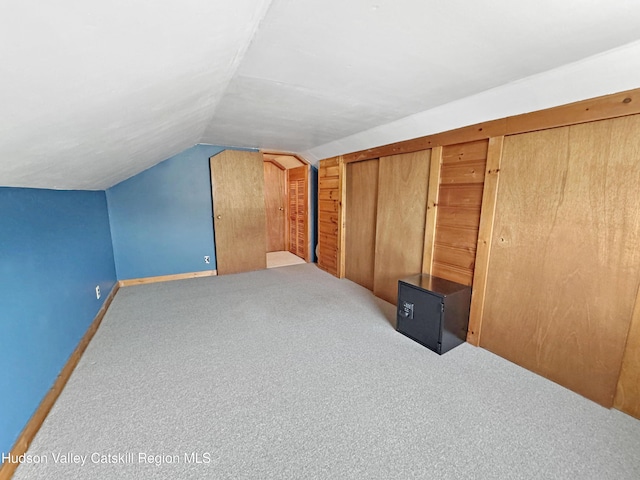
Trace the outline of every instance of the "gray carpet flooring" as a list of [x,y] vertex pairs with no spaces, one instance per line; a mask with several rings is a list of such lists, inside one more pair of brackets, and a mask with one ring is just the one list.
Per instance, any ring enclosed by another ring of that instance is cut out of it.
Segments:
[[[352,282],[335,278],[308,264],[241,274],[121,288],[100,328],[28,452],[35,460],[18,468],[15,479],[573,479],[640,479],[640,422],[620,412],[604,408],[488,352],[464,343],[441,357],[396,332],[393,327],[394,308]],[[85,465],[62,463],[70,453]]]

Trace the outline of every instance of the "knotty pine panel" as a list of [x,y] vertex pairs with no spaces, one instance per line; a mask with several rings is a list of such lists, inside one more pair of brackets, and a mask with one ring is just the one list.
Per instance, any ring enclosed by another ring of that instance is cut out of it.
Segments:
[[[488,139],[443,147],[436,225],[436,236],[433,253],[433,274],[449,280],[471,285],[473,281],[478,230],[479,229],[488,146]],[[460,238],[455,237],[459,234]]]
[[340,224],[341,220],[341,198],[342,194],[341,183],[341,169],[338,157],[320,161],[318,171],[318,253],[318,266],[324,270],[336,276],[341,276],[339,257],[341,230]]
[[460,227],[472,229],[478,228],[481,212],[480,207],[472,208],[439,206],[436,227],[436,231],[444,225],[454,227]]
[[438,204],[440,206],[455,206],[475,208],[479,208],[482,204],[483,190],[483,184],[477,184],[465,185],[440,185],[439,191]]

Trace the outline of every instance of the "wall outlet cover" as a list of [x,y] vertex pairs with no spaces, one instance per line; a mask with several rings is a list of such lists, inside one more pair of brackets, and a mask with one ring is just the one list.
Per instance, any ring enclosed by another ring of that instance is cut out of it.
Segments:
[[100,288],[99,286],[96,286],[95,290],[96,294],[96,298],[99,299],[100,299],[101,295]]
[[210,264],[210,256],[204,256],[204,261],[206,264]]

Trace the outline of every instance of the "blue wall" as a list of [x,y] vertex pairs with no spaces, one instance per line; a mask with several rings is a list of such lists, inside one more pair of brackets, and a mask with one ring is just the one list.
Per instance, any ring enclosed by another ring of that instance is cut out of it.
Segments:
[[[0,187],[0,372],[0,453],[8,452],[46,394],[89,326],[118,278],[125,279],[216,269],[212,215],[209,158],[225,148],[208,145],[197,145],[103,192],[67,191]],[[315,224],[317,216],[317,169],[311,167],[313,250],[317,239]],[[95,296],[95,285],[100,285],[102,296],[98,301]],[[204,264],[203,255],[211,256],[211,265]]]
[[[54,382],[64,365],[93,320],[116,281],[105,192],[59,191],[0,187],[0,372],[0,452],[9,452],[18,436]],[[101,286],[102,298],[97,300],[95,294],[96,285]]]
[[[216,269],[209,158],[226,149],[223,147],[201,144],[190,148],[108,189],[107,197],[117,276],[119,280],[178,274]],[[312,251],[315,259],[317,204],[317,169],[311,166],[310,185],[312,196]],[[204,263],[205,254],[212,260],[208,265]]]
[[[196,145],[127,180],[107,190],[107,196],[117,275],[119,280],[202,271],[216,269],[214,242],[209,158],[225,148],[208,145]],[[211,256],[211,265],[204,264],[204,255]]]

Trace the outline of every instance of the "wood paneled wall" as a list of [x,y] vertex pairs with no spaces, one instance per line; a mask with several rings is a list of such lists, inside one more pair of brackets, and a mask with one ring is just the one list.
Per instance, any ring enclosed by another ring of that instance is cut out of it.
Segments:
[[376,237],[379,159],[374,159],[347,165],[346,172],[346,190],[345,223],[349,226],[345,230],[345,277],[373,291],[374,285],[375,244]]
[[[467,268],[466,275],[449,278],[473,285],[468,341],[492,350],[602,404],[615,407],[640,418],[640,256],[638,226],[640,214],[637,198],[640,163],[640,89],[606,96],[343,155],[334,161],[344,164],[433,149],[427,198],[422,271],[448,277],[441,264]],[[486,166],[481,168],[480,158],[471,159],[475,153],[486,152]],[[334,237],[340,256],[344,242],[339,231]],[[477,234],[475,261],[470,263],[473,239]],[[376,259],[386,257],[392,254],[376,250]],[[414,221],[420,223],[420,211],[411,213]],[[470,154],[460,157],[461,143]],[[447,218],[451,208],[461,209]],[[383,177],[381,162],[379,186]],[[401,239],[401,230],[393,238]]]
[[379,173],[375,254],[374,294],[394,304],[397,302],[398,279],[420,273],[422,268],[427,195],[430,165],[430,150],[380,158]]
[[561,384],[607,407],[612,405],[640,277],[640,206],[637,201],[640,171],[640,115],[506,137],[504,146],[494,232],[488,274],[486,303],[480,345],[495,353]]
[[467,285],[472,285],[474,269],[487,155],[488,139],[467,143],[443,147],[440,174],[437,215],[431,274],[446,279]]
[[329,273],[339,277],[344,276],[340,261],[342,244],[341,240],[342,230],[342,217],[341,200],[343,192],[342,183],[345,176],[341,174],[342,166],[339,158],[321,160],[318,171],[318,266]]
[[347,154],[340,156],[343,162],[348,163],[404,153],[414,152],[441,146],[451,145],[499,137],[582,123],[631,115],[640,114],[640,88],[626,91],[538,111],[481,123],[400,142],[385,145]]

